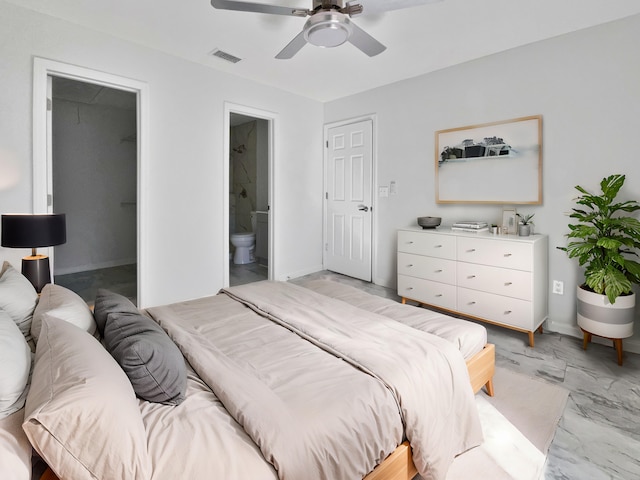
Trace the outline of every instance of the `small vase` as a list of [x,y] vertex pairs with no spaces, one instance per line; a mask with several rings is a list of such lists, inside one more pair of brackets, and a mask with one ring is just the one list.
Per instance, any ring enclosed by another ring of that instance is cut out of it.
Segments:
[[518,232],[519,236],[529,236],[531,232],[531,228],[529,224],[519,224],[518,228]]

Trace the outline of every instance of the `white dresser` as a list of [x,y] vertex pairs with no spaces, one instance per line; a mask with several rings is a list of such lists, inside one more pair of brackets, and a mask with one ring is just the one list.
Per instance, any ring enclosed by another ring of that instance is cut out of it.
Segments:
[[410,300],[516,330],[528,333],[530,346],[534,347],[534,332],[540,329],[548,314],[548,260],[548,238],[544,235],[521,237],[513,235],[495,235],[487,232],[471,233],[454,231],[447,229],[427,230],[410,228],[398,230],[398,293],[404,301]]

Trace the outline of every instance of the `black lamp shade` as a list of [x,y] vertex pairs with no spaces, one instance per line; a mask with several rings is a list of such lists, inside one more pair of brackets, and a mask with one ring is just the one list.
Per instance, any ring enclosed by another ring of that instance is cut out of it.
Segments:
[[65,214],[41,214],[37,215],[23,214],[8,214],[2,216],[1,223],[1,244],[3,247],[22,248],[32,248],[53,246],[62,244],[66,242],[66,221]]
[[23,248],[32,248],[32,255],[22,258],[22,273],[32,284],[39,294],[43,287],[51,281],[49,258],[45,255],[36,255],[36,248],[53,246],[62,244],[66,242],[66,221],[65,214],[41,214],[37,215],[27,214],[9,214],[1,216],[1,238],[0,243],[2,247]]

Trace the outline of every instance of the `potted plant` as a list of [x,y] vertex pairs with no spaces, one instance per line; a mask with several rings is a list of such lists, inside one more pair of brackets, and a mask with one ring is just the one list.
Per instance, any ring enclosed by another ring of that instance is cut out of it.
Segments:
[[531,227],[532,223],[531,220],[535,214],[530,214],[522,215],[517,213],[516,215],[521,219],[518,226],[518,232],[519,236],[529,236],[531,233]]
[[640,204],[633,200],[617,202],[616,198],[625,180],[625,175],[617,174],[605,178],[600,183],[601,193],[593,194],[579,186],[574,187],[582,194],[576,199],[577,207],[572,209],[571,218],[577,220],[577,224],[569,224],[569,243],[560,249],[567,252],[569,258],[577,258],[580,265],[585,267],[585,283],[577,287],[578,303],[578,324],[585,333],[585,347],[589,336],[593,334],[620,341],[615,345],[618,352],[618,364],[622,361],[621,339],[633,335],[635,296],[631,285],[640,283],[640,264],[634,259],[638,257],[637,250],[640,246],[640,220],[627,214],[640,210]]

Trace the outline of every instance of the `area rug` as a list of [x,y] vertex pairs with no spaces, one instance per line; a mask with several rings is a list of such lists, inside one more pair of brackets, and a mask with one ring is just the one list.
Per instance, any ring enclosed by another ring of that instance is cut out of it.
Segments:
[[482,445],[472,449],[456,458],[448,473],[447,480],[465,480],[477,478],[496,480],[539,480],[543,478],[546,455],[565,407],[569,393],[566,389],[541,380],[500,368],[496,368],[494,379],[495,397],[488,397],[483,391],[475,395],[485,439]]

